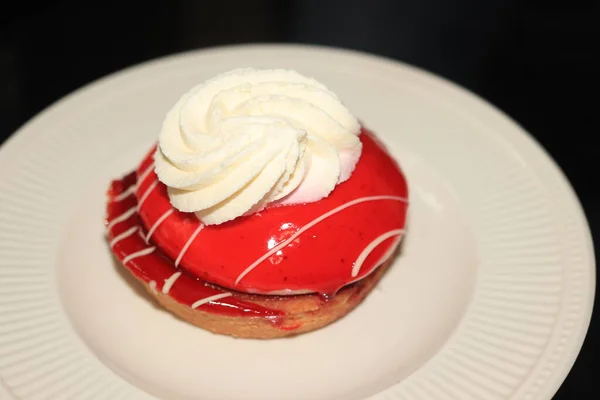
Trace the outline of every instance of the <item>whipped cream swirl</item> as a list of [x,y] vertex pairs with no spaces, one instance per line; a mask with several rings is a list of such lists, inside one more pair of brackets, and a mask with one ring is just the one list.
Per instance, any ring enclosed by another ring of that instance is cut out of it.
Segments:
[[272,202],[284,205],[317,201],[329,195],[336,185],[348,179],[360,157],[362,146],[358,136],[361,125],[334,93],[317,81],[290,70],[271,70],[237,69],[211,79],[195,87],[183,96],[167,114],[160,133],[155,158],[155,170],[160,181],[166,185],[171,203],[177,209],[184,212],[194,212],[205,225],[218,224],[259,211]]

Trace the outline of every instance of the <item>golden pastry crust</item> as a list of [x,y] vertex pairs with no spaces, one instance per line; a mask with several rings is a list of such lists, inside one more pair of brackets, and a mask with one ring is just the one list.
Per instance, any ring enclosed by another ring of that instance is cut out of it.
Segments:
[[146,283],[142,282],[148,293],[166,309],[185,321],[211,332],[240,338],[269,339],[293,336],[319,329],[343,317],[355,308],[370,292],[377,284],[392,262],[388,260],[374,272],[360,281],[341,289],[333,298],[326,301],[317,294],[310,294],[287,296],[255,295],[235,292],[236,297],[276,310],[282,311],[285,315],[281,317],[275,323],[263,317],[238,317],[221,315],[197,309],[179,303],[167,294],[163,294],[154,290]]

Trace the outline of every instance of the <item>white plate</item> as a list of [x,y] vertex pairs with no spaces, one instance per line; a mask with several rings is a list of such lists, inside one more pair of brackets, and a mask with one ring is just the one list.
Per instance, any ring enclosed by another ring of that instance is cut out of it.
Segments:
[[[498,111],[458,87],[422,71],[392,61],[346,51],[300,46],[241,46],[184,54],[141,65],[104,79],[70,95],[25,125],[0,151],[0,378],[9,392],[21,399],[333,399],[549,399],[561,384],[580,349],[591,313],[595,275],[591,237],[578,201],[558,168],[525,132]],[[103,236],[104,192],[110,179],[131,169],[155,139],[165,112],[187,88],[220,72],[242,66],[293,68],[322,80],[343,98],[352,111],[381,137],[401,163],[410,182],[411,203],[408,233],[399,259],[378,287],[356,311],[328,328],[292,339],[269,341],[237,340],[207,333],[170,316],[150,302],[112,261]]]

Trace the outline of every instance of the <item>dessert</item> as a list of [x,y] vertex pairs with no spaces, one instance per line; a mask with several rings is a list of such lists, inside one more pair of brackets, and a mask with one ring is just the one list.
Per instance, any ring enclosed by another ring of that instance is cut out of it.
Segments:
[[167,114],[155,148],[151,149],[135,171],[111,183],[108,193],[106,227],[110,249],[120,261],[166,309],[183,319],[212,332],[247,338],[273,338],[293,335],[318,329],[344,316],[360,303],[384,274],[403,235],[407,208],[407,185],[400,168],[371,132],[367,131],[332,92],[318,82],[292,71],[243,69],[228,72],[205,82],[186,93]]

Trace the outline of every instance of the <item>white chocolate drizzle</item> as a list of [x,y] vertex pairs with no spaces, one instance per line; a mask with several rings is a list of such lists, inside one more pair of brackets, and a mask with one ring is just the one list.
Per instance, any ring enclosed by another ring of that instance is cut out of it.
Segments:
[[193,233],[183,247],[180,252],[174,263],[176,267],[178,266],[182,259],[185,253],[188,249],[197,236],[204,227],[204,225],[200,224],[196,230]]
[[204,304],[217,300],[228,297],[232,296],[232,294],[230,293],[222,293],[218,294],[201,299],[193,303],[191,306],[192,309],[195,309],[199,307]]
[[149,247],[133,253],[125,257],[122,262],[124,265],[128,262],[136,258],[141,257],[147,255],[151,253],[155,250],[155,247]]
[[161,291],[163,294],[167,294],[171,291],[170,290],[174,284],[181,275],[182,273],[179,271],[173,274],[168,278],[164,280],[164,284]]
[[[119,242],[131,236],[137,232],[141,239],[147,242],[158,227],[163,222],[176,210],[170,208],[153,225],[145,236],[141,226],[137,224],[116,236],[110,242],[110,246],[112,247]],[[134,206],[110,221],[106,228],[108,233],[117,224],[128,219],[138,211],[138,207]],[[190,307],[195,309],[205,304],[224,298],[232,296],[232,294],[227,292],[222,292],[196,301]],[[122,264],[124,265],[133,260],[153,253],[157,247],[151,246],[130,254],[122,259]],[[178,270],[165,280],[160,293],[168,295],[173,286],[183,273]],[[177,263],[179,262],[191,244],[205,225],[200,225],[193,233],[188,240],[178,256]],[[132,185],[120,194],[115,196],[111,199],[111,203],[119,202],[134,193],[138,186]],[[148,287],[155,295],[159,293],[155,279],[148,281]],[[140,182],[149,174],[152,166],[142,174]],[[143,197],[147,196],[148,190]],[[157,185],[156,181],[153,186]]]
[[118,195],[114,196],[113,202],[119,202],[127,198],[136,191],[136,187],[137,186],[133,185],[131,186],[130,186],[124,191]]
[[148,284],[151,290],[155,295],[158,294],[157,289],[157,284],[155,280],[150,280]]
[[137,212],[136,206],[133,206],[124,212],[113,219],[107,226],[107,231],[110,232],[111,230],[115,225],[128,219]]
[[[382,200],[392,200],[406,203],[407,199],[399,196],[382,195],[358,198],[337,207],[316,218],[302,227],[294,234],[281,243],[271,249],[248,267],[239,275],[235,283],[237,285],[244,277],[261,263],[293,241],[304,232],[326,219],[350,207],[364,202]],[[353,264],[351,275],[355,279],[360,272],[363,264],[374,249],[387,239],[397,236],[389,248],[376,264],[377,267],[389,259],[396,249],[405,231],[404,229],[396,229],[384,233],[376,238],[365,247]],[[110,242],[111,247],[137,232],[142,239],[147,243],[158,228],[168,217],[174,213],[176,209],[170,208],[157,219],[146,235],[139,225],[133,226],[115,237]],[[141,205],[158,185],[158,181],[154,181],[146,190],[140,199],[139,204],[128,209],[111,220],[106,227],[109,233],[115,225],[128,219],[138,211]],[[150,173],[152,169],[152,165],[142,173],[138,182],[112,198],[111,202],[119,202],[130,196]],[[189,238],[181,250],[174,264],[177,267],[185,254],[205,225],[201,223]],[[195,309],[207,303],[231,296],[230,292],[224,292],[198,300],[192,304],[190,308]],[[156,247],[152,246],[130,254],[122,260],[123,265],[139,257],[150,254],[155,251]],[[182,273],[178,271],[165,280],[160,292],[167,295]],[[148,283],[151,292],[158,294],[157,282],[151,279]],[[364,278],[372,273],[377,268],[374,268],[365,275],[348,283],[352,283]],[[303,290],[293,294],[312,292]],[[283,294],[278,292],[272,294]]]
[[401,234],[396,237],[392,244],[376,264],[377,265],[381,265],[386,262],[389,258],[391,258],[401,241],[403,236],[407,233],[405,229],[404,230]]
[[357,276],[364,262],[371,252],[384,241],[392,237],[400,235],[404,233],[404,229],[397,229],[386,232],[379,236],[367,245],[359,255],[353,265],[352,271],[351,275],[353,278]]
[[146,243],[149,243],[149,241],[152,235],[159,226],[174,212],[174,208],[171,208],[165,212],[152,226],[144,239]]
[[304,232],[329,217],[349,207],[365,202],[383,200],[392,200],[406,203],[407,199],[403,197],[386,195],[382,195],[378,196],[372,196],[359,198],[348,202],[339,206],[316,218],[301,228],[294,234],[287,239],[271,249],[245,269],[238,277],[235,282],[235,286],[249,273],[260,264],[278,251],[285,247]]
[[112,247],[117,243],[124,239],[125,239],[133,234],[139,230],[139,226],[136,225],[116,236],[112,239],[109,245]]
[[154,181],[146,190],[143,194],[138,203],[137,207],[138,211],[149,196],[153,190],[157,187],[158,183],[158,181]]
[[137,180],[137,184],[133,186],[136,188],[136,191],[138,187],[142,185],[145,180],[153,170],[154,168],[154,164],[153,162],[145,169]]

